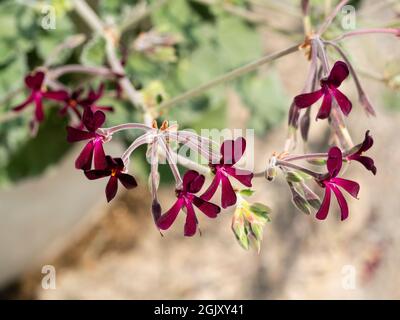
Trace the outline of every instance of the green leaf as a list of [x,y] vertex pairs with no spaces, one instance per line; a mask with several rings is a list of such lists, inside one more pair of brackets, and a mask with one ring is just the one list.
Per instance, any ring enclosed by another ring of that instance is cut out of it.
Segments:
[[[49,165],[57,163],[64,155],[70,147],[66,140],[65,127],[67,123],[65,118],[60,118],[55,109],[47,114],[47,118],[45,122],[41,124],[38,134],[35,138],[29,138],[25,130],[25,137],[28,138],[24,143],[18,144],[18,148],[13,153],[9,154],[8,161],[0,167],[0,176],[5,176],[12,181],[16,181],[41,174]],[[13,138],[9,134],[8,139]]]
[[239,191],[240,195],[246,196],[248,197],[254,194],[255,191],[250,189],[243,189]]
[[271,69],[266,75],[257,75],[259,76],[250,75],[240,80],[237,86],[237,90],[241,97],[244,104],[250,109],[251,117],[249,125],[253,128],[257,134],[263,134],[268,130],[279,124],[284,118],[289,104],[287,99],[287,95],[284,91],[278,74]]
[[296,171],[290,171],[286,172],[286,180],[290,182],[295,182],[295,183],[304,181],[303,180],[303,177]]
[[321,166],[325,166],[326,164],[326,159],[321,158],[319,159],[307,159],[306,161],[311,164],[314,165]]
[[216,29],[217,41],[219,48],[218,57],[213,58],[227,68],[232,69],[258,58],[262,55],[262,45],[259,33],[255,32],[253,28],[248,25],[242,20],[231,15],[227,15],[219,18],[218,20]]
[[267,206],[261,203],[255,203],[250,206],[250,210],[256,215],[268,221],[270,221],[269,215],[271,211],[271,209]]
[[232,224],[232,230],[238,242],[244,249],[248,250],[249,248],[249,243],[247,235],[246,227],[244,223],[242,215],[238,217],[234,217]]

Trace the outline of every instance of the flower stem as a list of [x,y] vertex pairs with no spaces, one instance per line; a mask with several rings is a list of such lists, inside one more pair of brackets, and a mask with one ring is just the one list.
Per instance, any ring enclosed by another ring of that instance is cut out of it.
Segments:
[[391,34],[396,36],[400,36],[400,28],[366,28],[364,29],[359,29],[357,30],[344,33],[338,37],[332,40],[330,40],[336,42],[350,37],[368,34]]
[[321,174],[313,171],[304,167],[282,160],[277,160],[276,163],[277,166],[281,166],[283,167],[295,169],[303,172],[317,179],[321,178]]
[[326,153],[309,153],[311,154],[298,155],[294,155],[283,158],[284,161],[292,161],[301,160],[314,159],[325,158],[329,155]]
[[366,112],[371,115],[376,116],[374,109],[369,101],[368,97],[362,86],[357,74],[352,65],[349,59],[339,45],[332,41],[325,41],[324,43],[329,45],[333,47],[339,54],[344,60],[346,63],[352,76],[354,83],[355,83],[361,105],[365,108]]
[[179,164],[189,169],[197,171],[202,174],[206,176],[212,175],[211,174],[211,169],[207,166],[202,165],[185,157],[184,157],[181,155],[177,154],[176,156]]
[[144,124],[138,123],[126,123],[124,124],[123,124],[107,128],[101,128],[102,131],[107,134],[111,135],[117,132],[125,130],[134,129],[139,129],[143,130],[148,131],[152,130],[152,128]]
[[111,34],[110,30],[106,30],[104,24],[91,7],[87,4],[85,0],[73,0],[74,7],[76,11],[80,16],[91,28],[95,32],[103,36],[106,41],[106,53],[108,61],[114,73],[121,75],[119,82],[120,85],[133,105],[144,113],[147,112],[147,107],[143,103],[142,96],[140,92],[135,89],[130,81],[125,75],[125,71],[120,61],[117,56],[115,49],[115,40]]
[[245,74],[253,71],[265,64],[287,55],[294,52],[298,51],[299,43],[288,48],[269,55],[267,55],[259,59],[248,64],[231,71],[212,80],[196,88],[190,90],[176,97],[166,101],[158,106],[157,110],[167,109],[173,105],[177,104],[197,96],[220,84],[230,81],[241,76]]
[[152,141],[148,141],[151,135],[147,133],[139,137],[135,140],[132,143],[126,150],[121,157],[125,164],[127,162],[130,157],[130,156],[135,149],[144,144],[150,143]]
[[67,73],[84,73],[97,75],[107,77],[114,77],[116,76],[114,72],[108,68],[102,67],[95,67],[87,66],[76,64],[72,64],[70,65],[66,65],[52,69],[49,70],[48,74],[49,78],[54,79],[56,79],[63,75]]
[[342,8],[345,5],[350,1],[348,0],[342,0],[335,8],[331,13],[325,20],[318,30],[317,34],[320,35],[322,35],[327,29],[331,24],[334,19]]

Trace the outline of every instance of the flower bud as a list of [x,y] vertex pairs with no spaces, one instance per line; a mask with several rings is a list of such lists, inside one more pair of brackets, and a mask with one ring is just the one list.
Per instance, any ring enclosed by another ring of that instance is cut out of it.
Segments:
[[269,181],[273,181],[275,178],[277,174],[277,170],[276,167],[268,167],[266,171],[265,172],[265,178]]
[[269,221],[268,214],[271,210],[266,206],[260,203],[256,203],[251,205],[242,197],[240,191],[237,195],[238,199],[232,221],[232,229],[240,245],[247,250],[251,246],[255,248],[259,252],[263,235],[263,230],[265,223]]

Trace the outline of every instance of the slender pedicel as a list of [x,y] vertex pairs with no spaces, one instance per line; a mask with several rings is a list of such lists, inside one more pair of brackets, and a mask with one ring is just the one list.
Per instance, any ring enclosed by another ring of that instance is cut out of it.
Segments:
[[336,38],[331,40],[331,41],[336,42],[344,39],[347,38],[355,36],[371,34],[387,34],[391,35],[400,36],[400,28],[368,28],[364,29],[359,29],[357,30],[344,33]]
[[[174,176],[176,183],[176,189],[180,189],[182,185],[182,179],[179,172],[177,165],[177,160],[175,156],[175,160],[168,145],[163,136],[160,136],[159,140],[159,144],[161,148],[165,152],[167,159],[169,165]],[[175,152],[172,153],[176,156]]]
[[121,157],[123,160],[125,164],[129,158],[131,154],[135,149],[144,144],[152,142],[150,141],[152,135],[153,137],[153,133],[149,132],[150,133],[146,133],[139,137],[135,140],[132,143],[126,150]]
[[104,132],[110,135],[120,131],[134,129],[139,129],[147,131],[155,130],[153,128],[144,124],[138,123],[125,123],[127,124],[123,124],[107,128],[101,128],[103,131]]
[[290,155],[286,157],[283,157],[282,160],[287,161],[304,160],[313,159],[326,158],[328,155],[328,153],[309,153],[311,154],[297,155]]
[[277,166],[283,166],[283,167],[295,169],[303,172],[317,179],[320,179],[323,175],[324,174],[318,173],[303,167],[299,165],[293,164],[293,163],[282,160],[277,160],[276,163]]

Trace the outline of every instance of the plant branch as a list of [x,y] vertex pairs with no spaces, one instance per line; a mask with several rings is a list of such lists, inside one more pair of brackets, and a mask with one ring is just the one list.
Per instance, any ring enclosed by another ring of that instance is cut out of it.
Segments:
[[111,69],[104,67],[97,67],[87,66],[76,64],[69,64],[71,65],[66,65],[52,69],[49,70],[49,77],[53,79],[56,79],[63,75],[67,73],[84,73],[97,75],[107,77],[116,77],[116,75]]
[[290,168],[301,171],[317,179],[321,178],[321,174],[308,169],[298,165],[282,160],[277,160],[276,163],[277,166],[282,166],[288,168]]
[[350,1],[348,0],[341,0],[340,2],[331,13],[325,20],[318,30],[317,34],[320,35],[322,35],[327,29],[331,24],[334,19],[342,8],[345,5]]
[[282,159],[285,161],[290,161],[301,160],[314,159],[325,158],[329,155],[326,153],[308,153],[310,154],[298,155],[291,155]]
[[148,5],[144,2],[139,3],[132,8],[121,24],[120,29],[121,34],[136,27],[139,23],[151,15],[151,13],[161,8],[171,0],[159,0],[156,2],[154,2]]
[[245,74],[253,71],[265,64],[287,55],[294,52],[298,51],[299,43],[288,48],[269,55],[267,55],[259,59],[248,64],[231,71],[208,82],[196,88],[190,90],[176,97],[166,101],[158,106],[157,110],[167,109],[173,105],[180,103],[202,94],[212,88],[220,84],[230,81],[239,77]]
[[106,41],[106,53],[108,61],[114,73],[120,75],[119,84],[122,87],[128,98],[135,107],[140,109],[143,113],[147,113],[147,108],[143,103],[142,94],[135,89],[130,81],[125,75],[125,71],[120,61],[117,56],[115,48],[115,40],[111,32],[105,28],[103,23],[101,20],[89,5],[83,0],[73,0],[74,7],[77,12],[86,23],[91,27],[93,31],[103,36]]
[[368,28],[364,29],[359,29],[357,30],[344,33],[338,37],[330,41],[336,42],[350,37],[362,35],[371,34],[388,34],[398,36],[400,36],[400,29],[398,28]]

